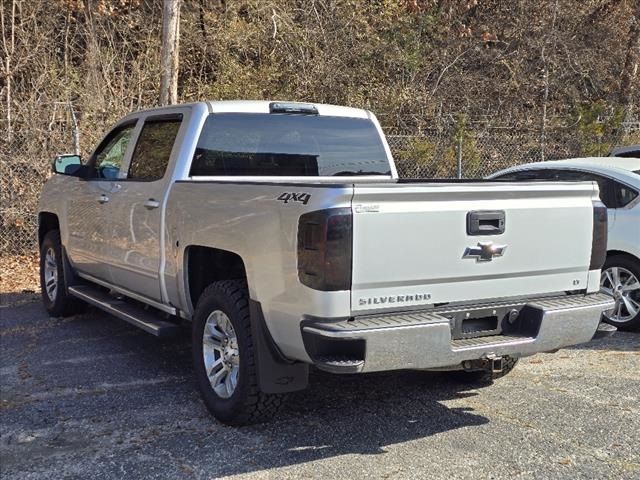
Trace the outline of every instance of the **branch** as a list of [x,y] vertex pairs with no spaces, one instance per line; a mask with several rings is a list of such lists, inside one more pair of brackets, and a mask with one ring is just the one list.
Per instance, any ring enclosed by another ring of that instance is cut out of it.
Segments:
[[459,59],[467,53],[470,49],[467,49],[454,58],[455,59],[443,69],[438,78],[436,82],[436,84],[431,94],[433,96],[438,88],[443,77],[447,70],[453,66]]

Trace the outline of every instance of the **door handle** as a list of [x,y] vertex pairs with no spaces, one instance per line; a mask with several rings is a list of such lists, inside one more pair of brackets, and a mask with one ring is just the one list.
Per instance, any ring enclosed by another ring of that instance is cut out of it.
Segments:
[[144,202],[144,207],[150,210],[157,208],[160,206],[160,202],[155,200],[156,199],[151,198]]
[[104,204],[109,202],[109,196],[108,198],[105,194],[101,194],[98,198],[98,202],[101,204]]

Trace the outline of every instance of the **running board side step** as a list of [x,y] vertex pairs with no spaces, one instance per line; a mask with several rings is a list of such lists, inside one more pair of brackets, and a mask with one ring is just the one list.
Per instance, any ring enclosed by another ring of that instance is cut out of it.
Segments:
[[149,333],[158,337],[168,337],[176,335],[180,330],[179,325],[159,318],[160,312],[156,313],[122,299],[115,298],[103,291],[91,286],[70,286],[68,289],[69,294],[121,319]]

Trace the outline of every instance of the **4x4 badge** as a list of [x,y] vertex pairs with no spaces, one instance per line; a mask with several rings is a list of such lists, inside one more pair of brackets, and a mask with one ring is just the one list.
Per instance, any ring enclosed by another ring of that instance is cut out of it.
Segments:
[[477,246],[471,247],[467,247],[463,255],[463,258],[475,258],[477,262],[483,262],[492,261],[494,257],[499,257],[503,255],[507,247],[506,245],[494,245],[493,242],[479,242]]
[[291,201],[299,202],[305,205],[307,204],[311,197],[311,195],[307,193],[294,193],[284,192],[276,199],[286,204]]

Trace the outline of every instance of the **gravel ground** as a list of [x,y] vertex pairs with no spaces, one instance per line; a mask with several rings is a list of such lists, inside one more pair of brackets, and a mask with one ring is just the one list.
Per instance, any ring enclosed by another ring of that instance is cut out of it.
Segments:
[[406,372],[350,376],[312,375],[310,389],[291,395],[285,411],[272,423],[236,429],[222,426],[208,415],[194,387],[187,336],[163,342],[99,311],[65,319],[50,319],[37,301],[14,302],[12,306],[0,307],[0,466],[2,479],[125,478],[316,478],[321,479],[402,478],[640,478],[640,334],[618,333],[609,339],[524,360],[513,373],[485,389],[465,389],[442,373]]

